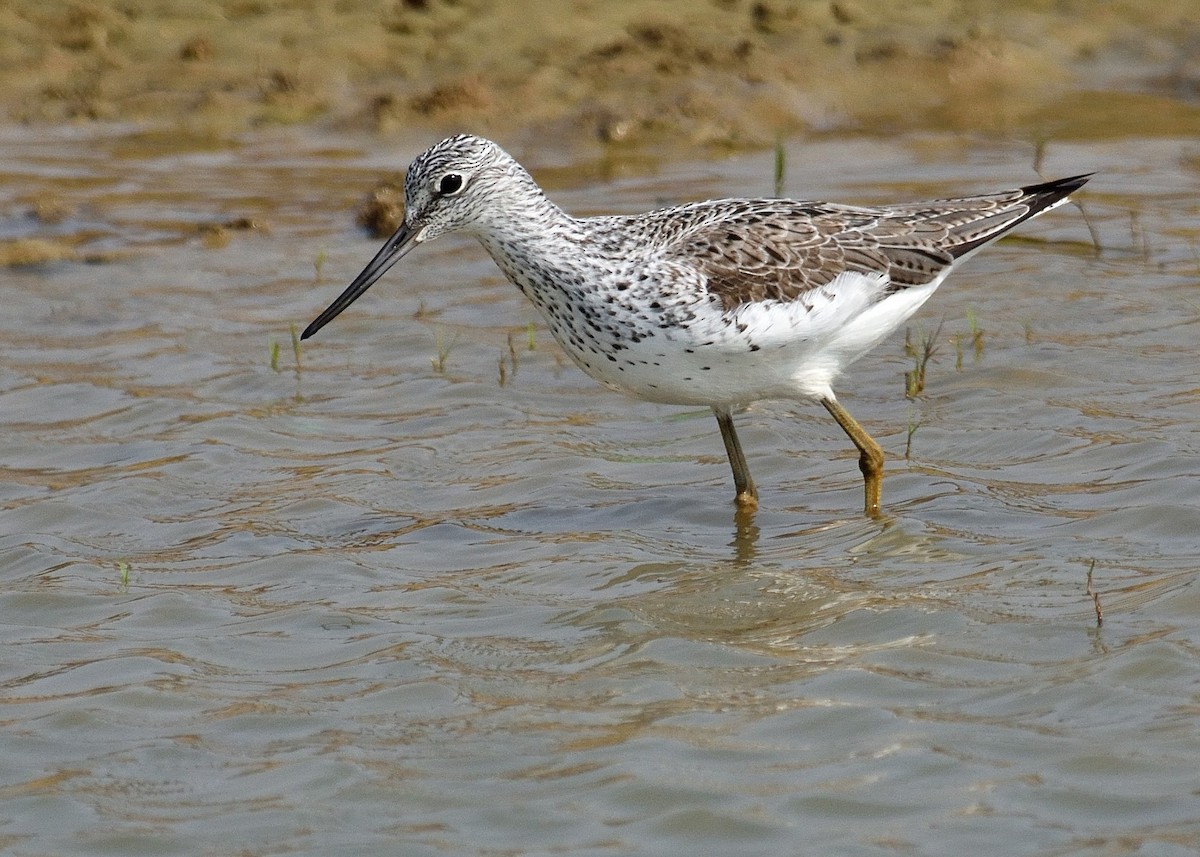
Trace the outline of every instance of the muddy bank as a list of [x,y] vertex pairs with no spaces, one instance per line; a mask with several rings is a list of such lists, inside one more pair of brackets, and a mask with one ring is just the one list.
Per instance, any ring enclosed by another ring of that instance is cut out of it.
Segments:
[[0,109],[10,122],[121,120],[165,122],[189,136],[215,140],[261,124],[314,122],[391,133],[433,134],[463,128],[510,137],[526,132],[635,142],[670,137],[687,144],[761,145],[781,136],[812,130],[942,128],[1039,134],[1056,132],[1059,101],[1069,92],[1100,86],[1195,101],[1200,87],[1195,0],[1098,4],[944,0],[905,5],[885,0],[721,0],[487,3],[482,0],[401,0],[392,3],[247,0],[181,2],[45,4],[36,0],[14,0],[0,12]]

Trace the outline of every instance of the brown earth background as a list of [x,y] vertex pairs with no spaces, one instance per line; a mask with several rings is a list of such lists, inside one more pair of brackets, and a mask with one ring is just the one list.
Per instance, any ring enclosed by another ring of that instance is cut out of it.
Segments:
[[1045,137],[1093,136],[1135,128],[1141,133],[1200,133],[1200,4],[1193,0],[1149,2],[890,0],[588,0],[504,2],[477,0],[403,0],[399,2],[260,0],[57,3],[43,0],[11,0],[0,8],[0,112],[11,123],[134,121],[168,126],[183,141],[219,141],[262,125],[308,123],[336,129],[431,136],[462,129],[504,137],[738,147],[768,145],[782,136],[829,131],[896,132],[920,128]]

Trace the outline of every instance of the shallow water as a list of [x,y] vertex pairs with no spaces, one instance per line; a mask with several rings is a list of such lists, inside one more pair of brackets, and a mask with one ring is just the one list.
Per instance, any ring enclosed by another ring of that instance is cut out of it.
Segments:
[[[1200,322],[1200,177],[1194,141],[1129,139],[1050,145],[1045,175],[1099,171],[1078,207],[1061,208],[972,260],[913,320],[913,338],[941,329],[923,396],[905,400],[903,330],[858,364],[840,384],[843,400],[888,452],[884,522],[859,518],[861,486],[851,448],[821,408],[762,402],[738,419],[763,506],[751,523],[734,521],[727,464],[711,414],[636,402],[600,389],[564,360],[530,308],[473,243],[449,238],[414,253],[294,358],[287,326],[310,321],[375,252],[350,215],[368,187],[419,149],[281,133],[250,137],[236,150],[181,153],[117,130],[3,132],[0,237],[59,236],[104,262],[61,261],[1,272],[0,413],[4,451],[0,489],[0,634],[3,640],[0,844],[10,854],[740,854],[831,853],[1192,854],[1200,847],[1200,595],[1200,444],[1196,345]],[[995,189],[1035,180],[1029,146],[945,137],[830,139],[790,147],[788,194],[867,202]],[[770,152],[704,162],[626,163],[560,153],[519,152],[568,211],[634,211],[687,198],[772,192]],[[27,218],[29,199],[46,193],[67,200],[72,213],[58,225]],[[1086,578],[1092,567],[1105,618],[1099,629]],[[244,218],[262,229],[205,229]]]

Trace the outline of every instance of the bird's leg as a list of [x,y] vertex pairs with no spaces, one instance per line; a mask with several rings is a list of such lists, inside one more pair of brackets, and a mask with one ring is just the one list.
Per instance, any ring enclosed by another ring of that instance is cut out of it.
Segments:
[[735,429],[731,410],[726,407],[714,407],[713,412],[716,417],[727,454],[732,469],[736,492],[735,501],[740,509],[753,510],[758,506],[757,491],[750,473]]
[[848,436],[860,452],[859,466],[864,478],[865,502],[865,514],[870,517],[880,517],[881,491],[884,455],[881,448],[841,404],[831,397],[821,399],[822,404]]

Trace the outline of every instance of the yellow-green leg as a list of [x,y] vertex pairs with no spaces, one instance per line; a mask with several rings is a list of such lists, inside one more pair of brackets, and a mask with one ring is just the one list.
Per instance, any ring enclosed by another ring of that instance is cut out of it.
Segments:
[[736,493],[735,501],[740,508],[750,510],[756,509],[758,504],[756,487],[750,474],[733,422],[732,411],[728,408],[713,406],[713,412],[716,417],[733,474]]
[[872,517],[880,517],[880,510],[884,455],[881,448],[841,404],[830,396],[820,401],[848,436],[860,452],[859,466],[864,478],[865,504],[865,515]]

